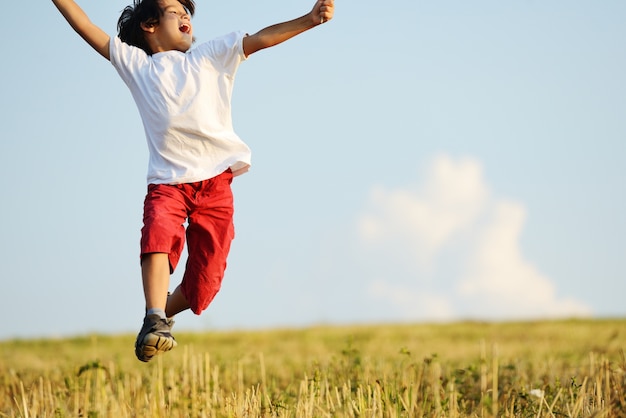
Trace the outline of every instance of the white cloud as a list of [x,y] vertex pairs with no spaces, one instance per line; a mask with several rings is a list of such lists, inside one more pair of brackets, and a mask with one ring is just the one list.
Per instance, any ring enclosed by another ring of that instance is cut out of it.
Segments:
[[552,281],[538,270],[528,261],[524,259],[519,244],[521,234],[525,218],[525,210],[520,204],[506,201],[499,201],[492,204],[489,224],[484,227],[477,238],[474,249],[470,251],[469,261],[463,276],[459,282],[457,289],[462,298],[473,300],[480,300],[480,306],[473,309],[478,316],[486,310],[500,317],[518,318],[523,317],[546,317],[577,315],[587,315],[591,313],[584,304],[568,299],[557,299],[556,289]]
[[482,166],[475,160],[466,158],[456,162],[444,155],[435,159],[429,168],[426,185],[415,190],[386,190],[380,186],[373,188],[366,213],[361,217],[358,225],[361,238],[372,244],[390,242],[408,247],[415,260],[425,266],[429,265],[444,245],[449,242],[454,234],[475,222],[477,217],[484,206],[488,191],[482,179]]
[[[554,281],[541,272],[523,256],[520,241],[526,210],[522,204],[494,197],[489,191],[480,162],[471,158],[454,159],[444,154],[433,159],[425,176],[425,181],[416,187],[393,190],[378,186],[372,190],[367,206],[358,223],[358,233],[364,246],[381,257],[388,257],[387,263],[395,266],[381,279],[371,279],[368,289],[370,296],[389,305],[407,319],[439,319],[468,316],[489,319],[498,319],[579,316],[591,314],[589,307],[580,301],[558,297]],[[432,290],[438,280],[450,284],[447,288]],[[440,260],[451,248],[455,249],[451,260],[449,255],[444,262]],[[379,265],[384,265],[386,260],[377,260]],[[457,268],[448,268],[452,262]]]
[[409,287],[395,284],[382,280],[377,280],[370,283],[367,290],[370,297],[379,299],[383,299],[391,302],[397,313],[406,318],[417,318],[429,320],[449,320],[454,318],[454,310],[450,300],[444,295],[421,291],[416,291]]

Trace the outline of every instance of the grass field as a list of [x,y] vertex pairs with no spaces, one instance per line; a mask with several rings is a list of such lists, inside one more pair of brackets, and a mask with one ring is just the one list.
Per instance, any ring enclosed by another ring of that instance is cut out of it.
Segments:
[[134,335],[112,336],[91,336],[61,340],[20,340],[0,342],[0,417],[382,417],[626,417],[626,363],[623,350],[626,346],[626,320],[574,320],[568,321],[512,323],[473,323],[324,327],[290,330],[194,334],[176,333],[179,347],[147,364],[136,361],[133,352]]

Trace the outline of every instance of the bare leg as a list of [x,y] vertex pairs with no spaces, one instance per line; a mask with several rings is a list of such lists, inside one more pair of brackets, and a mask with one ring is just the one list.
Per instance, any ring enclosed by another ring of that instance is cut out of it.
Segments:
[[183,294],[180,285],[174,290],[174,292],[167,298],[166,315],[169,319],[170,318],[179,313],[185,310],[190,308],[189,304],[187,300]]
[[157,308],[161,309],[165,311],[167,302],[167,293],[169,288],[170,270],[168,254],[164,253],[152,253],[148,254],[144,254],[142,258],[142,276],[144,292],[146,304],[146,309]]

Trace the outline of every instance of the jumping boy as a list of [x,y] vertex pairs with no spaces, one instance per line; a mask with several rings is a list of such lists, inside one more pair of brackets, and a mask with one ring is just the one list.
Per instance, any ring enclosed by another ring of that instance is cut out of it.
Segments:
[[[250,149],[233,131],[231,116],[231,99],[234,77],[240,63],[259,50],[274,46],[333,18],[334,0],[317,0],[312,10],[300,18],[270,26],[252,35],[236,32],[191,48],[194,39],[191,18],[195,10],[194,0],[134,0],[134,4],[125,8],[118,22],[118,36],[111,37],[93,23],[74,0],[51,0],[78,34],[101,55],[112,63],[131,92],[141,115],[149,150],[148,189],[144,204],[143,227],[141,231],[141,269],[146,308],[146,314],[135,344],[135,354],[140,361],[148,362],[154,355],[171,350],[177,344],[171,333],[174,315],[189,308],[198,315],[209,305],[220,288],[226,265],[226,260],[234,234],[233,221],[233,199],[230,185],[233,177],[245,172],[250,165]],[[187,239],[188,259],[182,282],[168,295],[170,274],[174,271]]]

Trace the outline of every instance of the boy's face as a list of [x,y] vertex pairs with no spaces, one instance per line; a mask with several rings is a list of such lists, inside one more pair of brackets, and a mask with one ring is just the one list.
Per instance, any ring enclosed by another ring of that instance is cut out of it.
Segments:
[[185,52],[190,48],[193,42],[193,31],[190,16],[181,3],[177,0],[159,0],[159,4],[161,8],[162,14],[158,24],[150,29],[151,33],[146,34],[153,53],[174,50]]

